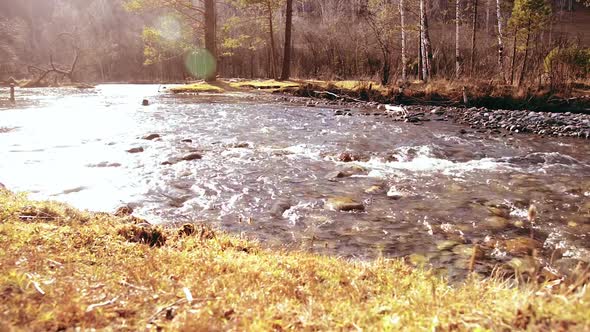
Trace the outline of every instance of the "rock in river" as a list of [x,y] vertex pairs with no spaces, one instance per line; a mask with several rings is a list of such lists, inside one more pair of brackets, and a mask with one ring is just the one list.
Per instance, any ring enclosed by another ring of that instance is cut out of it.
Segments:
[[365,208],[363,204],[349,197],[333,197],[328,199],[325,206],[330,210],[341,211],[364,211]]
[[483,228],[490,230],[495,230],[497,231],[502,230],[506,228],[510,225],[510,222],[506,218],[499,216],[491,216],[486,219],[482,224]]
[[152,140],[162,137],[158,134],[152,133],[154,134],[145,135],[147,136],[142,137],[142,139],[147,140]]
[[519,238],[510,239],[506,240],[505,243],[506,251],[511,254],[515,256],[526,255],[531,255],[534,250],[542,249],[542,243],[529,237],[517,237]]
[[122,217],[128,216],[132,214],[134,210],[133,209],[129,204],[118,207],[114,213],[115,216]]
[[126,152],[134,154],[135,153],[139,153],[144,152],[144,148],[142,147],[135,147],[137,148],[133,148],[126,151]]
[[185,161],[190,161],[195,160],[202,159],[202,155],[198,153],[191,153],[182,157],[181,159]]

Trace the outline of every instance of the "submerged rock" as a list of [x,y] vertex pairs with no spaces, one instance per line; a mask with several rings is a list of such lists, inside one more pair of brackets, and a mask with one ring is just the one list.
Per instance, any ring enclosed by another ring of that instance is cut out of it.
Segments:
[[154,134],[145,135],[147,136],[142,137],[142,139],[147,140],[152,140],[162,137],[158,134],[152,133]]
[[270,212],[271,215],[275,217],[281,217],[285,211],[292,207],[290,200],[283,199],[275,202],[272,206]]
[[493,217],[488,217],[482,224],[483,228],[490,230],[495,230],[497,231],[502,230],[507,228],[510,224],[509,220],[503,217],[499,216],[491,216]]
[[456,241],[448,240],[443,240],[445,241],[440,241],[436,243],[437,249],[440,251],[450,250],[454,248],[455,246],[460,245],[460,243]]
[[504,242],[505,247],[507,252],[514,256],[525,255],[531,255],[534,250],[538,250],[542,248],[542,243],[529,237],[517,237],[519,238],[509,239]]
[[133,149],[126,150],[126,152],[134,154],[135,153],[139,153],[144,152],[144,148],[142,147],[137,147],[135,148],[131,148]]
[[134,209],[128,204],[127,204],[119,207],[115,210],[114,215],[120,217],[130,216],[134,211]]
[[391,187],[388,191],[387,193],[387,197],[394,200],[398,200],[404,197],[403,193],[396,188],[395,187]]
[[185,161],[189,161],[202,159],[202,155],[198,153],[191,153],[182,157],[181,160]]
[[327,200],[326,204],[326,208],[337,211],[363,211],[366,209],[362,203],[355,200],[349,197],[332,197]]
[[384,192],[385,190],[385,188],[383,186],[379,185],[375,185],[365,189],[365,191],[364,192],[368,194],[380,194]]

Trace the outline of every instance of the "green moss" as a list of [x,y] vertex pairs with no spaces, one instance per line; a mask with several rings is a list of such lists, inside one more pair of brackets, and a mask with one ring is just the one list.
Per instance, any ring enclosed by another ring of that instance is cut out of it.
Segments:
[[[147,326],[152,329],[177,330],[366,330],[371,331],[394,330],[549,330],[563,328],[584,330],[590,328],[590,294],[581,283],[572,288],[564,284],[521,284],[517,289],[498,279],[470,278],[460,285],[452,286],[429,271],[410,267],[402,261],[381,259],[367,262],[315,255],[303,252],[269,251],[252,242],[198,225],[184,225],[179,229],[163,229],[139,223],[137,218],[79,211],[58,203],[29,201],[23,196],[0,191],[0,329],[51,330],[79,328],[83,329],[144,330]],[[154,244],[154,234],[167,240]]]

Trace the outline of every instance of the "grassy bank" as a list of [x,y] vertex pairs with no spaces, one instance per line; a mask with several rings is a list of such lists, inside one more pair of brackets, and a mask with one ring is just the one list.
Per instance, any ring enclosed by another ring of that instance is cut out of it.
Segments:
[[[335,99],[339,96],[349,100],[356,99],[366,101],[374,101],[384,103],[399,103],[408,105],[417,104],[428,104],[450,106],[464,106],[464,90],[468,101],[467,106],[484,107],[495,109],[526,109],[544,111],[590,111],[590,82],[582,82],[573,86],[569,92],[556,92],[541,88],[519,88],[487,81],[458,81],[434,80],[428,83],[418,81],[407,83],[401,91],[399,87],[383,86],[375,82],[350,80],[342,81],[300,80],[283,81],[267,80],[220,80],[214,83],[196,83],[171,89],[174,93],[199,92],[216,92],[237,91],[251,89],[290,93],[300,96],[311,97],[325,97]],[[317,93],[327,91],[333,94],[327,94]]]
[[82,212],[59,203],[33,202],[0,189],[0,330],[58,330],[72,327],[125,330],[137,330],[163,328],[167,330],[377,330],[532,330],[561,329],[586,330],[590,328],[590,292],[580,285],[574,288],[563,285],[525,285],[510,287],[506,281],[471,278],[461,285],[454,286],[422,269],[410,267],[401,261],[382,259],[370,262],[351,261],[299,252],[276,252],[261,248],[257,244],[200,226],[184,226],[179,229],[163,229],[137,224],[143,222],[133,217],[116,217],[108,214]]

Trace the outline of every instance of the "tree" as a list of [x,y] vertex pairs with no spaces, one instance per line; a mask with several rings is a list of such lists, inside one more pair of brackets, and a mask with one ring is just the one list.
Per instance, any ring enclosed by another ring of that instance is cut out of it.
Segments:
[[[212,58],[217,62],[216,37],[216,17],[215,0],[202,0],[202,6],[199,5],[197,0],[125,0],[125,6],[129,11],[156,10],[158,9],[171,11],[181,16],[186,24],[192,27],[195,36],[199,36],[203,30],[205,47]],[[208,81],[215,81],[217,72],[215,63],[214,70],[207,71],[207,75],[204,78]]]
[[462,61],[460,51],[460,0],[456,0],[455,3],[456,16],[455,19],[455,70],[455,76],[456,78],[460,78],[461,72],[461,63]]
[[426,5],[425,0],[420,0],[420,40],[422,64],[422,77],[424,81],[429,81],[431,74],[431,59],[432,55],[431,48],[428,25],[428,19],[426,11]]
[[551,6],[544,0],[516,0],[512,11],[512,15],[509,24],[514,28],[513,55],[511,73],[511,82],[514,83],[514,69],[518,37],[524,38],[524,43],[523,48],[525,52],[518,82],[519,87],[525,78],[527,61],[529,52],[529,45],[532,34],[540,31],[545,28],[548,23],[551,16]]
[[[215,0],[204,0],[204,12],[205,26],[204,30],[205,38],[205,47],[211,56],[215,59],[217,59],[216,38],[216,15]],[[215,81],[217,74],[217,65],[215,65],[215,69],[205,78],[208,81]]]
[[406,38],[405,17],[405,13],[404,0],[399,0],[400,25],[401,35],[401,50],[402,72],[402,82],[406,84],[407,78],[407,67],[406,44]]
[[500,0],[496,0],[496,8],[497,24],[497,28],[498,34],[497,32],[498,48],[498,57],[499,73],[502,81],[505,82],[504,65],[504,49],[502,29],[502,18],[501,11]]
[[474,75],[475,63],[476,42],[477,26],[477,18],[478,0],[473,0],[473,4],[472,32],[471,49],[470,60],[470,75],[472,76]]
[[274,29],[274,25],[273,21],[274,15],[275,10],[280,6],[282,0],[239,0],[245,5],[253,6],[266,14],[266,18],[268,26],[268,31],[270,54],[269,68],[270,76],[274,78],[278,78],[277,61],[276,48],[275,44]]
[[291,54],[291,44],[292,22],[292,15],[293,11],[292,8],[293,0],[286,0],[286,13],[285,34],[284,55],[283,60],[282,73],[280,79],[283,80],[288,80],[290,76]]

